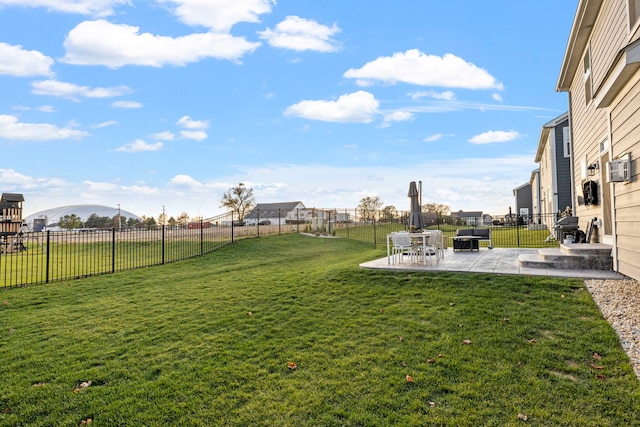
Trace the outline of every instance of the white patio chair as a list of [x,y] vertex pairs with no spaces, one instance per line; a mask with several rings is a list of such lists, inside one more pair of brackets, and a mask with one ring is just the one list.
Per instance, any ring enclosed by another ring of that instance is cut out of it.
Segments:
[[428,240],[424,248],[420,248],[425,251],[422,254],[423,257],[429,257],[429,262],[432,263],[432,257],[435,257],[435,261],[438,262],[442,254],[443,250],[443,243],[442,232],[439,230],[432,230],[430,232]]
[[413,262],[416,255],[416,251],[412,243],[409,233],[405,232],[395,232],[391,234],[392,242],[392,263],[395,264],[396,257],[398,257],[399,262],[402,263],[402,258],[404,254],[410,255],[410,261]]

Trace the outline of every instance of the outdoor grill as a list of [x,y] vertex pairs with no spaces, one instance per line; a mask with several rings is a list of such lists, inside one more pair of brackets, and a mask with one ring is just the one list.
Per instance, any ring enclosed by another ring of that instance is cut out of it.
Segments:
[[578,217],[572,216],[560,218],[555,224],[554,227],[555,237],[557,241],[563,242],[567,234],[573,235],[579,228],[578,223]]

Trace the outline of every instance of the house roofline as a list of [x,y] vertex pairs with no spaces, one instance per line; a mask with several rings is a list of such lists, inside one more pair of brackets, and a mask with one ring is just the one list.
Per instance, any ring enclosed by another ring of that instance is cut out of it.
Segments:
[[566,112],[543,125],[537,149],[535,158],[535,162],[538,163],[541,161],[543,152],[544,152],[544,147],[549,134],[552,128],[567,120],[568,120],[568,112]]
[[582,55],[588,43],[594,24],[604,0],[580,0],[577,9],[571,29],[562,64],[559,77],[556,86],[556,91],[561,92],[570,90],[571,83],[576,71],[580,65],[582,60]]

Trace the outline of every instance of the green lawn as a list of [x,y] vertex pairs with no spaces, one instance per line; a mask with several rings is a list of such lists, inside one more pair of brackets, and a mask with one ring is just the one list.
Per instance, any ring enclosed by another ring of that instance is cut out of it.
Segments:
[[519,426],[636,426],[640,417],[640,386],[613,330],[601,316],[581,281],[513,276],[389,272],[358,269],[358,263],[383,256],[384,249],[346,239],[324,239],[293,234],[243,240],[202,257],[156,267],[2,292],[0,310],[0,359],[3,365],[0,386],[0,425],[76,426],[90,418],[96,426],[234,425],[243,426]]

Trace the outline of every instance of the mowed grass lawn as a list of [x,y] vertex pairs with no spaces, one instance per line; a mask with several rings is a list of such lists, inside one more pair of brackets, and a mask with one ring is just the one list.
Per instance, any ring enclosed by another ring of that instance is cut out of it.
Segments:
[[616,336],[579,280],[469,274],[371,271],[358,268],[358,263],[383,256],[384,250],[346,239],[324,239],[297,234],[243,240],[203,257],[157,267],[2,292],[0,311],[0,425],[75,426],[90,423],[97,426],[390,426],[628,426],[640,424],[640,385]]

